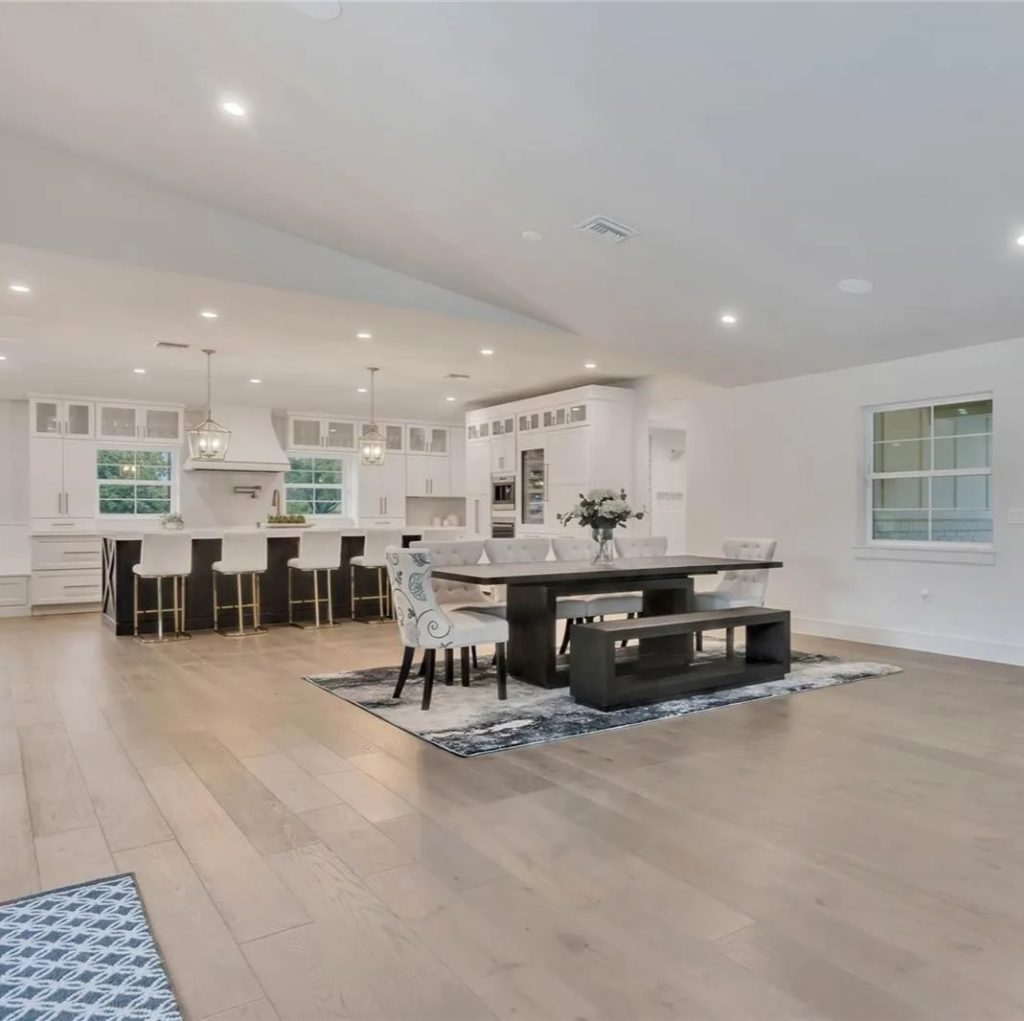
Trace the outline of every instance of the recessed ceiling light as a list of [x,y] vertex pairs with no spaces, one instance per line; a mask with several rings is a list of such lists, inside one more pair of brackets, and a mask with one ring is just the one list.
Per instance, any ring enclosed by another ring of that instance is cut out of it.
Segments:
[[7,356],[5,355],[0,355],[0,361],[5,361],[7,360]]
[[480,354],[484,356],[490,356],[494,354],[494,350],[489,348],[485,348],[480,350]]
[[221,100],[220,107],[223,112],[235,118],[245,118],[247,115],[247,111],[244,105],[236,99],[226,98]]
[[1021,235],[1016,238],[1016,245],[1024,247],[1024,235]]
[[210,309],[202,309],[199,314],[202,318],[209,319],[213,320],[219,318],[219,313],[214,310]]
[[337,20],[342,14],[342,6],[339,0],[306,0],[306,2],[290,2],[289,6],[301,13],[315,20],[326,21]]
[[31,288],[26,284],[18,282],[13,282],[9,284],[9,290],[16,293],[31,293]]
[[849,294],[858,295],[866,294],[872,291],[873,287],[872,283],[866,279],[856,278],[846,278],[839,281],[838,288],[842,291]]
[[720,322],[725,325],[736,325],[738,321],[738,317],[733,313],[727,312],[720,315]]
[[360,387],[356,389],[358,393],[364,393],[368,392],[366,387]]
[[596,363],[590,362],[584,363],[584,368],[589,369],[596,369]]
[[135,374],[146,374],[147,369],[143,368],[136,368],[133,370]]
[[263,381],[259,378],[250,378],[249,382],[252,384],[259,384]]
[[448,402],[453,402],[456,400],[456,396],[452,396],[448,395],[450,396],[446,396],[445,400]]
[[368,340],[372,339],[372,333],[365,331],[361,331],[356,334],[357,339],[364,340]]
[[529,242],[538,242],[543,239],[543,235],[535,230],[530,229],[522,231],[522,239]]

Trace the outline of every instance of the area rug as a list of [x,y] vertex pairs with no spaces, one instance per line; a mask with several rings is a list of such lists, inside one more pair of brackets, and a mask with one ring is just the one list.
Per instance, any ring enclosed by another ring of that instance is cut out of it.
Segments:
[[[796,652],[792,653],[792,670],[785,679],[689,696],[655,704],[604,712],[580,705],[573,700],[567,688],[543,689],[509,678],[507,701],[498,702],[493,668],[474,671],[472,685],[466,689],[459,684],[457,668],[454,688],[436,681],[430,711],[420,710],[421,680],[411,676],[399,700],[391,697],[399,670],[398,666],[307,676],[305,680],[426,741],[459,756],[466,757],[559,740],[779,696],[840,685],[867,678],[899,673],[899,667],[871,662],[845,662],[836,657]],[[697,659],[710,659],[724,650],[724,641],[707,635],[704,650]]]
[[180,1021],[183,1017],[152,934],[133,874],[124,874],[25,897],[0,905],[0,1018],[9,1021]]

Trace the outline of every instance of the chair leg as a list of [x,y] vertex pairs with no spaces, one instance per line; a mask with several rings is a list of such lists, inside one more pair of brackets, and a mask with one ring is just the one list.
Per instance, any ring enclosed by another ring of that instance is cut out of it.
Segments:
[[314,609],[315,627],[320,628],[320,616],[319,577],[319,570],[313,570],[313,587]]
[[326,573],[327,595],[328,625],[334,625],[333,610],[332,585],[332,572],[329,568]]
[[695,647],[697,652],[703,651],[703,633],[699,631],[695,633]]
[[[626,620],[632,620],[637,616],[633,612],[629,612],[626,616]],[[624,639],[620,644],[620,648],[625,648],[628,644],[628,639]]]
[[726,630],[726,658],[732,658],[735,653],[735,627],[728,627]]
[[350,619],[356,620],[356,572],[355,565],[350,565]]
[[563,636],[559,652],[560,655],[565,655],[569,645],[571,628],[573,621],[570,619],[566,619]]
[[401,666],[397,683],[393,694],[393,698],[399,698],[409,675],[414,657],[415,649],[410,647],[406,647],[403,652],[403,661]]
[[241,635],[244,633],[244,612],[242,607],[243,601],[241,573],[236,575],[237,616],[238,630],[238,634]]
[[496,644],[497,679],[498,683],[498,696],[499,700],[506,700],[507,695],[506,647],[504,642]]
[[378,597],[379,615],[382,619],[386,616],[384,602],[384,591],[382,570],[377,567]]
[[428,655],[427,651],[424,651],[419,667],[418,676],[425,677],[427,668]]
[[133,574],[133,635],[137,638],[139,634],[139,611],[138,606],[139,584],[139,574]]
[[473,669],[478,669],[478,665],[477,650],[475,645],[471,647],[471,656]]
[[217,583],[218,573],[214,571],[212,573],[212,587],[213,609],[213,615],[214,631],[219,630],[219,620],[218,591]]
[[180,604],[180,611],[181,631],[185,634],[186,628],[186,606],[187,584],[187,578],[182,576],[180,580],[181,587]]
[[294,624],[293,609],[293,568],[287,567],[288,611],[288,616],[289,624]]
[[445,672],[445,686],[451,686],[454,684],[454,651],[451,647],[444,650]]
[[257,630],[261,630],[261,580],[259,574],[253,573],[251,577],[252,581],[254,606],[254,622]]
[[431,649],[426,651],[425,655],[426,669],[421,707],[424,711],[429,709],[430,705],[434,681],[436,654],[435,650]]
[[163,614],[162,589],[163,577],[156,578],[157,584],[158,630],[158,638],[162,641],[164,637]]
[[470,652],[469,647],[464,646],[460,650],[461,682],[463,686],[468,687],[470,684]]

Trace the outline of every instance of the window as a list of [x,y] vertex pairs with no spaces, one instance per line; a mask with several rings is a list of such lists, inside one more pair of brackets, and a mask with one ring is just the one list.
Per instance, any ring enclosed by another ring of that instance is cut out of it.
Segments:
[[869,509],[869,541],[879,543],[991,544],[993,539],[992,456],[993,399],[972,397],[950,403],[918,405],[870,412],[870,441],[868,487]]
[[290,469],[285,476],[285,514],[322,515],[342,515],[344,511],[344,486],[345,464],[342,458],[307,456],[289,457]]
[[173,469],[171,452],[164,450],[128,450],[99,448],[97,452],[97,468],[99,511],[100,515],[161,515],[171,512],[173,500]]

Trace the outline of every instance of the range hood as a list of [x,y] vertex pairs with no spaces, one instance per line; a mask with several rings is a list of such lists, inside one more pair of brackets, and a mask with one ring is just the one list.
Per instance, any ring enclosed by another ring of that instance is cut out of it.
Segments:
[[269,409],[246,406],[219,405],[213,408],[213,418],[231,433],[226,456],[223,460],[199,460],[188,458],[184,465],[184,470],[280,473],[288,471],[290,466],[274,428]]

